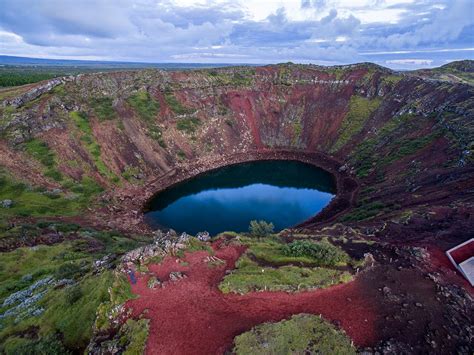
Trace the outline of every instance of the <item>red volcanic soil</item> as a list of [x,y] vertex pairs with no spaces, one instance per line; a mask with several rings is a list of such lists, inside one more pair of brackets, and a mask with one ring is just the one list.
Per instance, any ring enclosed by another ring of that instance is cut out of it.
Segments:
[[[141,315],[150,319],[150,331],[146,347],[146,354],[210,354],[223,353],[232,346],[233,338],[258,324],[268,321],[278,321],[289,317],[293,314],[304,313],[320,314],[326,319],[334,322],[347,332],[357,346],[368,346],[374,344],[377,339],[376,333],[377,311],[373,302],[369,301],[357,279],[352,282],[322,290],[310,291],[293,294],[282,292],[255,292],[244,295],[220,293],[217,286],[224,276],[226,270],[234,268],[236,261],[244,250],[241,246],[221,246],[214,244],[215,256],[227,262],[219,266],[209,266],[205,259],[209,254],[204,251],[186,253],[184,260],[169,256],[165,258],[161,264],[149,266],[150,272],[164,282],[164,286],[153,289],[147,288],[147,282],[151,275],[141,274],[137,275],[137,283],[132,285],[133,293],[140,295],[138,299],[128,301],[126,306],[132,310],[131,316],[135,318]],[[172,270],[186,273],[187,277],[178,281],[169,281],[169,274]],[[181,264],[185,260],[187,264]]]

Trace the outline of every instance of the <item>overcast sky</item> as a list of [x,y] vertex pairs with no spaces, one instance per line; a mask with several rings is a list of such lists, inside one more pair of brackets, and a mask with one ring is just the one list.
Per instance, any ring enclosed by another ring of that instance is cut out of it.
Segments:
[[414,68],[438,66],[454,60],[474,58],[474,0],[296,0],[282,1],[234,0],[196,1],[186,0],[164,1],[142,0],[0,0],[0,54],[48,58],[82,59],[153,62],[271,63],[284,62],[314,63],[328,65],[370,61],[394,68]]

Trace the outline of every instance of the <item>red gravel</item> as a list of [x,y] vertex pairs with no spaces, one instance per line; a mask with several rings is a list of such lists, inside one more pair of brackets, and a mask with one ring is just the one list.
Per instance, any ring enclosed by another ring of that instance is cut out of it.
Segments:
[[[230,294],[223,294],[217,289],[217,285],[224,276],[226,269],[234,268],[235,262],[244,250],[242,247],[226,246],[219,248],[215,245],[216,251],[215,256],[226,261],[226,265],[211,268],[204,260],[209,254],[204,251],[186,253],[185,260],[189,265],[182,265],[179,260],[173,257],[167,257],[158,265],[148,266],[151,272],[165,282],[164,287],[155,289],[147,288],[147,281],[150,275],[141,274],[137,275],[138,282],[131,288],[140,298],[126,302],[128,307],[132,309],[132,317],[136,318],[143,314],[145,318],[151,319],[146,349],[146,354],[219,354],[230,348],[234,337],[258,324],[268,321],[278,321],[289,317],[293,314],[302,313],[322,314],[323,317],[334,322],[344,329],[357,346],[366,346],[374,344],[376,340],[376,313],[376,306],[365,297],[358,280],[326,289],[292,294],[281,292],[255,292],[244,295]],[[180,271],[186,274],[187,278],[174,282],[168,281],[168,276],[171,271]]]

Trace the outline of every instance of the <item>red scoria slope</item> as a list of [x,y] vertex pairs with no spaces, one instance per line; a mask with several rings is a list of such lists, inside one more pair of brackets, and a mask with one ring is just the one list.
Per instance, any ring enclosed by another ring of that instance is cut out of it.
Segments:
[[[211,267],[204,259],[209,255],[206,251],[187,253],[184,260],[168,257],[158,265],[150,265],[148,270],[161,280],[166,281],[163,287],[153,289],[147,288],[147,281],[150,276],[140,274],[136,284],[132,285],[132,291],[140,296],[126,303],[133,310],[132,317],[142,315],[150,320],[150,330],[146,348],[146,354],[220,354],[230,347],[235,336],[258,324],[268,321],[278,321],[297,313],[307,313],[320,314],[326,319],[337,322],[355,342],[359,346],[372,345],[376,339],[376,321],[378,312],[376,304],[367,299],[357,280],[346,284],[332,287],[328,289],[291,294],[283,292],[255,292],[243,295],[221,293],[217,287],[226,270],[234,267],[235,262],[243,251],[242,247],[231,246],[215,247],[215,256],[225,261],[223,265]],[[182,271],[188,276],[178,281],[167,281],[168,276],[171,271]],[[177,261],[185,261],[190,265],[184,266]]]

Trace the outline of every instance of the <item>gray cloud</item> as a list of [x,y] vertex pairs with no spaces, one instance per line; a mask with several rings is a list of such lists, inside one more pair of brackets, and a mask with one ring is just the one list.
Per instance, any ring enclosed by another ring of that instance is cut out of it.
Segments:
[[[134,2],[123,0],[50,0],[46,1],[26,0],[2,0],[2,10],[0,14],[0,54],[81,58],[96,58],[114,60],[156,61],[265,62],[298,61],[305,62],[346,63],[364,60],[371,60],[396,67],[398,63],[418,65],[437,64],[446,59],[439,52],[425,53],[417,58],[410,54],[396,53],[403,50],[442,49],[472,47],[474,24],[472,2],[468,0],[425,0],[412,3],[387,6],[383,0],[373,0],[365,10],[374,8],[403,10],[403,15],[397,23],[385,23],[382,17],[379,22],[364,23],[357,17],[334,7],[334,0],[302,0],[300,6],[307,16],[300,20],[295,20],[282,8],[275,8],[272,14],[261,20],[254,20],[239,3],[232,1],[224,3],[211,1],[205,5],[179,6],[171,0],[156,2],[152,0],[138,0]],[[474,51],[464,51],[465,56],[472,57]]]

